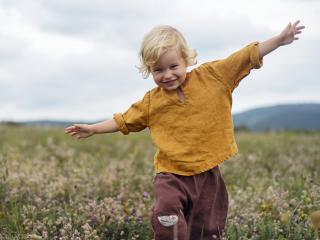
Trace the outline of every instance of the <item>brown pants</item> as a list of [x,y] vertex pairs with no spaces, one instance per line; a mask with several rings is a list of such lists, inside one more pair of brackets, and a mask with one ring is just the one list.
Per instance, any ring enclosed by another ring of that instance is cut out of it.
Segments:
[[155,240],[195,240],[220,239],[224,230],[228,208],[228,194],[218,166],[210,170],[200,174],[192,176],[184,176],[168,173],[160,173],[156,175],[154,180],[155,202],[152,209],[151,216],[151,221],[155,236]]

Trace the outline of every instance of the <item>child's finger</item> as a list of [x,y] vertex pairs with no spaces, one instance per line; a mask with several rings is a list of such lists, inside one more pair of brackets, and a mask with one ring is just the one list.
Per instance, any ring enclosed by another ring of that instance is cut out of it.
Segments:
[[292,23],[288,23],[288,26],[287,24],[286,29],[290,29],[292,25],[290,24]]
[[290,31],[292,26],[290,22],[284,29],[282,32],[284,34],[285,34]]
[[75,131],[71,131],[66,134],[68,134],[72,136],[78,132]]
[[68,133],[74,132],[74,129],[67,129],[66,128],[65,133],[70,134]]
[[70,126],[72,127],[69,127],[65,128],[65,131],[69,131],[73,129],[75,127]]
[[294,22],[293,26],[296,27],[300,22],[300,20],[296,20],[298,21]]
[[78,134],[79,136],[79,132],[73,132],[69,134],[72,136],[76,136],[76,138]]
[[82,128],[83,126],[83,124],[74,124],[73,126],[77,128]]
[[65,132],[66,131],[70,130],[74,128],[73,126],[68,126],[70,127],[65,128]]

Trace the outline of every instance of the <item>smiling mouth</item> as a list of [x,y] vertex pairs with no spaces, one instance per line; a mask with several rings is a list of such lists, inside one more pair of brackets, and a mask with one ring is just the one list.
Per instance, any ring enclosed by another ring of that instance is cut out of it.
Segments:
[[162,83],[166,84],[169,84],[176,81],[176,78],[175,80],[172,80],[168,81]]

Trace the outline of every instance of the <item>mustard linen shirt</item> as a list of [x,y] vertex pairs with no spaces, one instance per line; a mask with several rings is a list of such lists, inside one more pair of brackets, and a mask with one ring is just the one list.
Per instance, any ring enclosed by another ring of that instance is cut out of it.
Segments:
[[157,87],[147,92],[141,101],[136,102],[124,113],[114,114],[114,118],[123,134],[140,131],[148,127],[157,150],[154,159],[156,173],[167,172],[188,176],[195,175],[213,168],[238,152],[234,136],[231,108],[232,104],[232,93],[242,79],[249,74],[251,69],[262,67],[262,61],[259,57],[258,41],[243,48],[224,59],[205,63],[187,73],[186,79],[181,87],[185,97],[184,104],[180,101],[176,91],[170,91]]

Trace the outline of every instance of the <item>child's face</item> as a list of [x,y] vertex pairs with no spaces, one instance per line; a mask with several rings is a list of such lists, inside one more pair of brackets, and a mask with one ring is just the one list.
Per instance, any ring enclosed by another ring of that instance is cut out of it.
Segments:
[[165,52],[159,59],[157,63],[153,66],[151,66],[151,73],[155,82],[158,86],[163,88],[167,90],[175,90],[186,80],[186,76],[187,65],[178,50],[172,49]]

